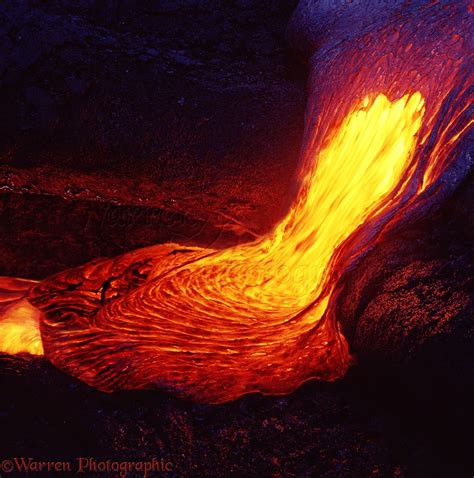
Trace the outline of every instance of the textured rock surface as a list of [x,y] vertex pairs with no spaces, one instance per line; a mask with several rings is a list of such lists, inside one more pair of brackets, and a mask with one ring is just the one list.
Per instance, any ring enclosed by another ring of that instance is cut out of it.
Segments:
[[[291,181],[300,148],[305,101],[304,80],[300,80],[285,51],[284,32],[295,1],[236,2],[141,2],[138,6],[126,0],[112,3],[76,2],[2,2],[0,9],[1,56],[0,77],[0,180],[3,234],[0,273],[40,277],[96,257],[172,239],[172,228],[164,232],[160,224],[161,208],[186,217],[186,221],[222,226],[238,237],[250,230],[260,234],[285,212],[291,193]],[[77,231],[84,222],[89,222],[84,244]],[[96,226],[115,221],[118,216],[125,227]],[[134,228],[143,229],[143,223],[149,223],[148,232],[137,234]],[[38,230],[32,251],[29,238]],[[215,235],[202,241],[212,244]]]
[[[456,403],[439,410],[448,403],[437,399],[423,401],[397,377],[367,376],[362,373],[352,374],[339,383],[309,383],[290,396],[278,397],[247,396],[227,405],[213,406],[194,405],[165,395],[141,392],[108,395],[100,393],[62,374],[42,359],[26,360],[2,357],[0,361],[1,373],[0,417],[3,437],[1,447],[1,458],[26,455],[46,459],[73,459],[84,456],[100,459],[140,461],[160,457],[173,462],[175,471],[165,476],[182,477],[322,477],[326,478],[383,477],[463,477],[472,474],[469,451],[470,442],[459,440],[460,436],[468,436],[469,428],[464,416],[457,416]],[[96,473],[83,476],[107,476]]]
[[409,225],[390,235],[363,259],[356,269],[345,276],[345,287],[339,310],[339,315],[351,344],[361,360],[377,365],[381,369],[390,368],[407,375],[415,382],[422,382],[442,388],[448,387],[455,401],[456,392],[465,397],[473,394],[474,358],[474,251],[472,246],[474,242],[474,176],[472,172],[456,193],[446,203],[432,211],[429,216],[413,225]]
[[407,12],[411,13],[415,9],[428,3],[427,0],[417,0],[410,2],[402,0],[353,1],[349,0],[300,0],[292,16],[287,29],[287,38],[292,47],[305,56],[310,56],[315,50],[352,39],[373,26],[374,23],[382,24],[396,19],[400,20]]

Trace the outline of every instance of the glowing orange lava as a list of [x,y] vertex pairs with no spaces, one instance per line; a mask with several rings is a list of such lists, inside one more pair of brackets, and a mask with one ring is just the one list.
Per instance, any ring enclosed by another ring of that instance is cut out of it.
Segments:
[[[444,48],[437,38],[445,39],[455,27],[469,32],[469,22],[456,21],[451,10],[431,6],[422,23],[417,17],[399,26],[394,43],[392,26],[368,34],[358,41],[365,47],[355,52],[356,46],[324,53],[310,79],[308,117],[298,194],[286,217],[263,239],[224,250],[166,244],[137,250],[112,259],[100,259],[45,279],[28,290],[28,301],[36,307],[27,310],[24,300],[15,310],[12,304],[6,306],[0,326],[0,350],[12,353],[23,351],[41,353],[41,341],[46,356],[56,366],[100,390],[149,389],[168,390],[181,397],[211,403],[227,401],[253,391],[275,394],[288,393],[310,378],[333,380],[345,374],[351,360],[347,343],[340,330],[336,315],[339,278],[389,229],[412,215],[444,191],[442,181],[448,171],[452,184],[456,175],[450,170],[457,156],[455,149],[471,124],[466,112],[473,93],[468,86],[473,74],[461,33]],[[33,317],[26,331],[22,315]]]
[[41,337],[39,331],[39,321],[41,314],[26,298],[28,290],[37,282],[33,281],[4,277],[0,279],[0,351],[12,355],[20,353],[28,353],[32,355],[43,355],[44,352]]
[[[337,274],[333,258],[339,247],[369,217],[382,210],[411,162],[424,110],[424,100],[419,92],[391,101],[382,94],[355,107],[330,138],[327,145],[314,159],[312,169],[307,172],[300,193],[286,218],[263,240],[221,251],[194,248],[168,258],[177,246],[157,246],[163,256],[149,271],[146,283],[131,292],[114,300],[107,301],[95,317],[87,333],[98,340],[97,354],[102,354],[101,346],[115,341],[114,330],[119,331],[120,343],[126,335],[126,342],[106,359],[114,365],[87,380],[87,365],[82,378],[102,389],[127,388],[152,385],[157,378],[148,376],[148,369],[154,373],[159,365],[161,377],[157,386],[183,390],[194,398],[209,401],[222,401],[255,390],[271,393],[287,393],[302,381],[315,377],[331,380],[341,376],[347,368],[349,357],[347,345],[339,331],[334,317],[325,315]],[[120,365],[122,347],[143,351],[144,359],[132,364]],[[131,367],[140,369],[140,383],[131,383],[126,371]],[[81,368],[91,360],[93,365],[98,359],[89,355],[81,358]],[[144,324],[147,337],[134,328],[137,323]],[[131,253],[137,257],[151,254],[148,249]],[[46,324],[58,328],[62,325],[46,319]]]

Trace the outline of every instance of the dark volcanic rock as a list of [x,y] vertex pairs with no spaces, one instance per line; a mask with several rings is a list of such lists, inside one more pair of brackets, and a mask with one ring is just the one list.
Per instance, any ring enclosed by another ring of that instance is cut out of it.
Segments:
[[292,47],[305,56],[309,56],[318,49],[353,39],[366,30],[372,28],[374,24],[382,24],[396,19],[400,21],[405,14],[411,15],[414,10],[422,5],[427,4],[429,0],[416,0],[408,2],[404,0],[384,0],[357,2],[349,0],[330,0],[326,1],[306,0],[301,0],[292,16],[287,29],[287,38]]
[[93,258],[104,256],[110,257],[151,244],[174,242],[181,244],[198,244],[220,247],[254,239],[252,235],[233,221],[224,217],[218,219],[213,215],[184,213],[171,205],[166,208],[86,200],[72,200],[52,195],[10,193],[0,194],[0,220],[2,232],[2,257],[0,261],[2,275],[41,279],[53,273],[62,271],[72,266],[80,265]]
[[[0,7],[0,29],[2,48],[0,67],[0,189],[10,194],[35,193],[27,198],[29,211],[42,205],[37,195],[52,195],[48,211],[59,216],[69,209],[73,221],[77,209],[89,209],[91,205],[63,204],[62,198],[72,202],[97,201],[127,206],[170,209],[202,222],[206,217],[216,225],[224,224],[242,237],[242,225],[258,234],[268,229],[287,208],[302,135],[305,99],[304,88],[285,52],[284,32],[295,1],[231,2],[126,2],[31,2],[6,1]],[[37,257],[37,267],[15,269],[10,252],[5,252],[9,262],[0,261],[1,273],[36,276],[55,271]],[[42,230],[36,239],[39,248],[57,240],[32,213],[21,219],[21,208],[16,211],[17,220]],[[127,230],[103,237],[92,248],[102,256],[111,249],[104,245],[109,239],[118,244],[123,238],[119,253],[134,247],[126,238]],[[80,241],[67,241],[68,257],[94,258],[82,252]],[[13,229],[1,241],[9,251],[17,246],[9,242]],[[65,262],[51,248],[48,261],[56,257],[62,266]],[[147,245],[157,240],[156,234],[142,240]],[[28,234],[15,224],[15,235]],[[9,196],[2,197],[3,206],[8,207]],[[91,229],[90,238],[100,234]],[[66,222],[64,235],[71,229]]]
[[[109,395],[98,392],[59,372],[43,359],[10,358],[3,356],[0,360],[0,379],[2,390],[0,398],[0,416],[2,433],[1,458],[27,455],[43,459],[74,461],[77,457],[94,457],[98,460],[125,460],[136,461],[162,458],[173,463],[173,472],[164,476],[181,477],[321,477],[325,478],[386,477],[461,477],[470,470],[466,465],[468,453],[452,436],[461,432],[459,421],[452,423],[446,419],[453,414],[447,410],[435,423],[431,418],[436,411],[435,403],[422,409],[414,396],[403,399],[408,390],[393,381],[390,388],[383,380],[366,379],[362,374],[352,374],[338,383],[308,383],[291,395],[283,397],[246,396],[232,403],[216,406],[194,405],[163,394],[142,392],[125,392]],[[398,397],[390,399],[394,387],[398,388]],[[89,473],[84,476],[111,476]]]
[[436,207],[425,219],[404,227],[386,237],[344,279],[345,288],[341,296],[339,315],[352,347],[361,360],[381,369],[390,369],[408,376],[416,382],[426,382],[439,388],[447,388],[454,398],[457,391],[465,398],[473,393],[474,361],[474,249],[474,176],[472,172],[456,193],[441,206]]

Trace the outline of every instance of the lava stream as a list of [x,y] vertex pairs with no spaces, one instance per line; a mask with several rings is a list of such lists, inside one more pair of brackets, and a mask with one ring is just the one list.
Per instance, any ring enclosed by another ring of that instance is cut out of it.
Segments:
[[364,33],[356,41],[315,54],[310,81],[304,149],[299,175],[300,189],[286,217],[263,239],[224,250],[166,244],[140,249],[112,259],[99,259],[25,287],[2,282],[6,299],[0,313],[0,350],[9,353],[24,351],[41,354],[41,344],[47,358],[59,368],[101,390],[148,389],[168,390],[179,396],[207,403],[223,402],[253,391],[275,394],[289,393],[311,377],[333,381],[345,373],[351,360],[348,345],[341,332],[336,316],[340,279],[379,239],[393,228],[415,217],[454,187],[470,167],[462,149],[471,125],[473,68],[469,41],[470,23],[462,6],[427,5],[393,24]]
[[[356,106],[331,137],[327,146],[314,159],[314,168],[308,172],[295,204],[285,219],[263,240],[221,251],[193,248],[176,253],[176,246],[160,246],[135,252],[131,267],[140,270],[143,266],[143,257],[156,256],[145,283],[126,294],[109,297],[77,336],[69,322],[47,314],[45,325],[59,330],[67,324],[67,349],[56,359],[74,364],[82,379],[103,390],[150,387],[167,388],[198,400],[223,401],[254,390],[270,393],[288,393],[303,381],[315,377],[331,380],[342,376],[348,365],[349,357],[347,345],[333,317],[325,316],[337,275],[335,265],[330,262],[343,242],[375,212],[383,208],[411,163],[424,110],[424,100],[419,92],[391,101],[381,94]],[[115,276],[114,269],[107,270],[107,262],[85,267],[84,276],[93,275],[98,267],[110,277]],[[70,295],[66,303],[54,300],[54,307],[67,316],[74,304]],[[84,353],[84,348],[92,340],[95,350]],[[82,308],[87,297],[83,291],[79,302]],[[46,332],[45,349],[51,349]],[[57,336],[52,349],[58,349]],[[49,301],[54,291],[49,290],[47,296]]]

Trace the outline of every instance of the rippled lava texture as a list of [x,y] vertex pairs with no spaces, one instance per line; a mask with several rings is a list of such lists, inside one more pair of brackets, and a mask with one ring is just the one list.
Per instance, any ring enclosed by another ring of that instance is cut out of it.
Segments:
[[[334,380],[345,374],[350,358],[346,341],[340,331],[335,311],[338,295],[335,287],[342,275],[387,234],[447,195],[469,170],[471,158],[465,153],[466,137],[470,130],[473,76],[469,37],[471,21],[465,4],[446,8],[425,5],[413,16],[404,13],[403,18],[373,25],[354,42],[334,51],[318,52],[312,61],[302,163],[298,171],[299,190],[284,218],[266,236],[249,243],[221,250],[213,248],[182,248],[176,243],[135,251],[108,261],[96,261],[41,281],[28,295],[30,302],[41,310],[40,329],[46,357],[59,368],[104,391],[147,389],[167,390],[179,396],[206,403],[221,403],[253,391],[275,394],[289,393],[310,378]],[[305,277],[297,278],[297,270],[305,271]]]
[[[100,394],[60,374],[42,360],[2,359],[2,429],[9,439],[1,445],[6,455],[27,449],[31,454],[72,457],[82,453],[110,457],[164,455],[178,463],[178,476],[275,476],[470,476],[469,431],[472,361],[472,177],[468,177],[453,198],[431,205],[427,217],[415,227],[402,226],[377,245],[350,274],[365,286],[355,290],[347,280],[347,300],[339,304],[344,311],[346,332],[360,355],[362,368],[338,384],[308,384],[289,397],[281,398],[249,396],[229,405],[214,407],[192,405],[161,395],[142,393],[126,393],[109,396]],[[9,250],[7,270],[9,274],[40,278],[37,270],[45,271],[45,265],[59,271],[63,266],[43,257],[25,266],[21,247],[12,247],[10,238],[6,243]],[[9,213],[11,230],[19,231],[23,244],[29,244],[44,235],[44,224],[32,225],[16,219]],[[8,198],[9,204],[26,205],[33,217],[55,202],[41,196],[30,201],[20,194],[21,188]],[[250,2],[240,2],[232,18],[255,18],[268,23],[268,12],[260,10]],[[88,205],[78,211],[93,211],[93,221],[83,238],[97,250],[109,246],[96,244],[97,216],[103,205],[96,203],[98,209]],[[72,13],[66,2],[44,13],[45,17]],[[285,8],[274,12],[278,26],[288,20]],[[53,252],[63,249],[63,261],[70,261],[68,248],[58,243]],[[169,2],[166,16],[185,14]],[[88,9],[72,11],[87,24]],[[440,321],[439,305],[449,300],[450,305]],[[378,319],[385,320],[386,327],[366,329]],[[36,173],[33,168],[20,171],[16,180],[25,172],[32,179]],[[63,209],[77,211],[77,203],[66,202]],[[117,6],[117,18],[111,21],[109,28],[120,23],[120,10]],[[381,357],[386,361],[383,369],[373,367]],[[147,19],[148,12],[138,12],[134,18]],[[267,144],[267,137],[257,135],[255,141]],[[271,180],[262,189],[272,191]],[[317,27],[310,40],[317,39]],[[7,186],[12,189],[10,174]],[[10,150],[15,158],[15,145]],[[89,194],[85,187],[80,194]]]

